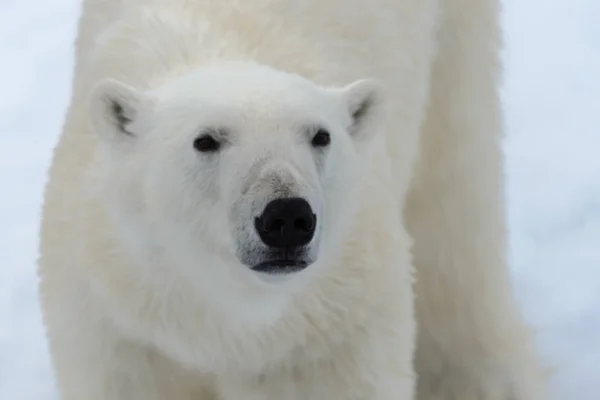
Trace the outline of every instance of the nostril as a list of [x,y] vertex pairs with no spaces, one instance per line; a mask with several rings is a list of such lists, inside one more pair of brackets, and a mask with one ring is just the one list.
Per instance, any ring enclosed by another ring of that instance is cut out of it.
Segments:
[[314,228],[314,223],[315,219],[314,214],[311,216],[303,218],[299,218],[294,221],[294,228],[297,230],[307,232],[311,232]]
[[284,229],[285,225],[285,220],[281,219],[271,219],[259,217],[255,217],[255,224],[256,228],[260,233],[264,233],[266,234],[274,232],[280,232]]
[[305,219],[296,219],[294,222],[294,228],[298,230],[306,231],[307,229],[308,221]]

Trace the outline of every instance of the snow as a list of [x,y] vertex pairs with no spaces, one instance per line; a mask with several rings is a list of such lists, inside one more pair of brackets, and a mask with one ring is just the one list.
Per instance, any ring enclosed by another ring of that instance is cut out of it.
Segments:
[[[511,240],[511,266],[517,291],[528,319],[538,330],[542,351],[556,368],[552,382],[553,400],[597,400],[600,387],[600,156],[600,78],[600,3],[594,0],[505,0],[504,15],[507,44],[505,53],[506,77],[503,92],[506,108],[508,136],[506,141],[509,213]],[[52,148],[58,136],[69,97],[73,43],[79,7],[79,0],[1,0],[0,5],[0,89],[0,187],[7,188],[0,197],[0,400],[56,399],[38,303],[35,267],[41,195]]]

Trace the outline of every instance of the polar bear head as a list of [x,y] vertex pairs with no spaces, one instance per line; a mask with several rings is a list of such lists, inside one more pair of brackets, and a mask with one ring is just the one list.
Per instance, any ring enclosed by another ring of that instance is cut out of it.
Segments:
[[162,260],[169,274],[182,274],[188,279],[203,282],[203,290],[217,294],[255,285],[279,286],[327,267],[341,246],[358,207],[356,199],[362,172],[368,168],[369,149],[380,131],[384,116],[381,85],[374,80],[364,79],[339,87],[323,87],[296,75],[248,63],[230,63],[205,67],[172,79],[151,90],[141,91],[114,80],[102,81],[92,93],[92,119],[94,131],[99,134],[105,168],[104,191],[109,197],[109,208],[130,249],[147,260]]

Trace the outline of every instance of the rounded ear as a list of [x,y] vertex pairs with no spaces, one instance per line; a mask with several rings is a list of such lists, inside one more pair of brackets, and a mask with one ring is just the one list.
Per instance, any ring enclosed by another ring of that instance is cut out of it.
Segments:
[[135,121],[141,108],[148,100],[141,92],[125,84],[113,79],[106,79],[100,83],[93,89],[91,97],[91,118],[93,129],[101,138],[101,139],[114,145],[118,145],[135,140],[135,135],[130,129],[131,123]]
[[352,120],[349,130],[350,135],[357,140],[368,140],[377,135],[381,131],[385,115],[385,111],[384,92],[382,84],[378,81],[374,79],[362,79],[347,85],[340,89],[341,94]]

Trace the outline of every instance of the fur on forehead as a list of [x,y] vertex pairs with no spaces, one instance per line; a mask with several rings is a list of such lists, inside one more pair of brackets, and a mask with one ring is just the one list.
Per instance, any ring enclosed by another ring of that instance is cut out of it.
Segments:
[[333,92],[297,75],[248,62],[231,62],[205,66],[177,79],[167,82],[162,86],[152,91],[152,95],[165,107],[176,107],[182,110],[188,109],[201,111],[205,105],[207,113],[221,110],[225,113],[232,111],[254,117],[265,117],[269,119],[278,115],[285,115],[286,119],[297,118],[299,123],[307,123],[306,118],[322,115],[334,116],[337,120],[343,120],[348,117],[347,109],[342,99]]

